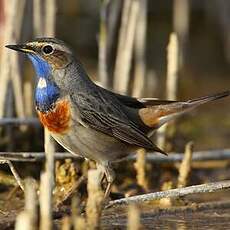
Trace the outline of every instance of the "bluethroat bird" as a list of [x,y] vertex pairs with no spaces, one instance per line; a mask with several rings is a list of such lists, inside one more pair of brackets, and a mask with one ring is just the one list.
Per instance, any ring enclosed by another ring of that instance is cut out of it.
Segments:
[[8,45],[5,47],[26,53],[33,65],[37,76],[37,84],[35,92],[35,103],[39,118],[41,122],[51,133],[54,139],[67,150],[74,154],[78,154],[84,157],[95,161],[98,167],[106,177],[108,184],[105,193],[105,198],[109,195],[112,184],[115,178],[115,174],[111,166],[111,162],[121,159],[141,148],[165,154],[165,152],[156,146],[150,139],[153,132],[165,123],[171,120],[179,115],[205,103],[228,96],[230,91],[228,91],[187,101],[172,101],[152,99],[140,99],[118,94],[103,88],[93,83],[87,74],[81,63],[75,58],[71,49],[60,40],[53,38],[39,38],[39,39],[16,45]]

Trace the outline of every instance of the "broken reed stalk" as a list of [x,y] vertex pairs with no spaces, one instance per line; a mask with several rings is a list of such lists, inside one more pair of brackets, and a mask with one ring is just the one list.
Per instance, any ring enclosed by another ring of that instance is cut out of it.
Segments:
[[[160,205],[160,207],[171,207],[173,203],[171,198],[165,197],[166,198],[161,198],[159,203]],[[167,181],[165,182],[164,182],[161,188],[162,191],[166,191],[171,189],[173,188],[173,184],[172,181]]]
[[161,199],[164,198],[175,198],[182,197],[188,195],[206,193],[220,192],[221,191],[230,189],[230,180],[225,180],[227,181],[224,181],[209,183],[197,185],[190,186],[183,188],[172,189],[170,190],[152,193],[145,194],[126,198],[118,199],[120,200],[111,201],[107,207],[108,208],[114,206],[124,205],[135,204],[140,204],[144,202],[148,202]]
[[52,229],[52,192],[54,184],[54,147],[52,138],[50,135],[49,131],[45,129],[45,145],[46,159],[46,163],[45,172],[41,173],[40,192],[40,230],[47,230]]
[[28,212],[27,211],[23,211],[19,213],[16,218],[15,229],[16,230],[33,230],[35,229],[33,225],[32,227],[30,220],[30,216]]
[[25,206],[24,211],[23,211],[17,216],[16,220],[15,229],[18,230],[33,230],[37,229],[37,219],[38,221],[37,212],[37,196],[36,192],[35,183],[32,179],[29,178],[25,180]]
[[[171,33],[170,35],[169,42],[167,50],[167,69],[166,88],[166,96],[168,100],[176,100],[177,96],[178,84],[178,48],[179,50],[178,43],[178,39],[176,34],[175,33]],[[163,125],[157,132],[157,143],[160,148],[164,149],[166,144],[166,138],[167,126],[169,125]]]
[[101,171],[99,170],[89,170],[88,173],[88,186],[87,184],[88,197],[86,207],[87,227],[87,229],[91,230],[92,229],[99,229],[100,227],[100,220],[102,209],[103,202],[104,198],[104,194],[101,188]]
[[63,217],[61,222],[62,222],[61,230],[71,230],[71,218],[69,216],[65,216]]
[[148,182],[146,174],[146,150],[142,148],[138,150],[137,149],[137,153],[136,157],[137,159],[134,166],[135,166],[136,172],[136,176],[138,186],[139,184],[146,192],[148,189]]
[[72,213],[72,221],[74,230],[85,230],[86,228],[86,222],[85,218],[81,215],[82,210],[81,209],[80,200],[78,196],[74,196],[72,199],[71,207]]
[[133,84],[132,95],[137,98],[142,96],[144,88],[145,81],[146,67],[146,56],[145,58],[146,52],[146,39],[147,19],[147,0],[141,0],[140,3],[140,7],[138,15],[135,35],[134,46],[134,62],[135,60],[134,69],[134,80]]
[[128,218],[127,229],[130,230],[139,230],[141,228],[140,219],[140,212],[137,206],[133,205],[130,205],[128,208]]
[[192,160],[193,146],[193,142],[189,142],[186,146],[185,148],[185,152],[184,157],[181,164],[180,163],[179,171],[178,182],[177,187],[179,188],[184,187],[188,184],[188,180],[191,169]]
[[126,0],[123,5],[122,18],[121,26],[119,34],[119,38],[117,55],[116,59],[114,75],[114,89],[120,93],[125,94],[127,93],[128,89],[129,81],[130,77],[131,63],[133,51],[133,47],[137,21],[138,16],[139,12],[140,6],[139,0]]

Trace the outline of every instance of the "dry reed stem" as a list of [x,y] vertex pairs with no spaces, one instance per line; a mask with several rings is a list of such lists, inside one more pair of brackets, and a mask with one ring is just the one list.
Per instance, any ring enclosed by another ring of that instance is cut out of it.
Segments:
[[177,34],[179,36],[183,37],[187,37],[189,25],[189,1],[187,0],[174,0],[173,9],[173,24],[174,30]]
[[86,221],[85,218],[79,216],[75,219],[74,224],[74,230],[83,230],[87,229]]
[[[172,206],[172,199],[170,198],[161,198],[159,204],[160,202],[160,207],[168,207]],[[173,185],[171,181],[167,181],[169,182],[164,182],[162,186],[162,191],[166,191],[170,189],[172,189]]]
[[[176,33],[171,33],[170,35],[169,42],[167,50],[167,70],[166,89],[166,96],[168,100],[176,100],[177,97],[178,83],[178,39]],[[161,127],[157,132],[157,143],[160,148],[164,149],[166,144],[166,140],[167,124]]]
[[182,66],[183,64],[185,45],[188,37],[189,29],[189,0],[174,0],[173,5],[173,30],[174,30],[178,37],[179,42],[178,47],[179,45],[179,51],[178,56],[179,66]]
[[13,55],[11,58],[11,77],[13,88],[14,95],[15,101],[16,113],[19,118],[24,118],[25,116],[24,103],[23,99],[22,86],[22,80],[20,72],[19,65],[18,55],[14,54]]
[[[22,77],[20,71],[19,63],[18,54],[12,52],[10,55],[11,59],[10,67],[11,69],[11,79],[13,87],[14,96],[15,100],[15,104],[16,112],[17,116],[21,118],[25,117],[25,112],[24,108],[25,108],[23,99],[22,86]],[[14,32],[15,39],[14,42],[18,41],[20,37],[22,29],[22,26],[24,14],[25,5],[26,1],[25,0],[21,0],[17,2],[16,10],[17,8],[17,16],[16,14],[17,19],[14,26],[16,28]]]
[[117,49],[117,53],[115,62],[114,77],[114,89],[118,90],[121,84],[121,76],[124,77],[121,75],[120,75],[122,72],[120,68],[122,68],[122,63],[124,60],[124,53],[125,43],[127,31],[128,24],[132,0],[124,0],[123,5],[121,19],[121,23],[119,31],[118,45]]
[[135,37],[134,46],[135,61],[134,72],[134,80],[133,84],[132,95],[135,97],[141,97],[143,93],[145,81],[146,65],[145,54],[146,56],[146,39],[147,19],[147,0],[141,0],[140,3],[140,7],[137,21]]
[[40,195],[39,199],[40,205],[40,230],[51,230],[52,228],[52,212],[51,201],[52,203],[51,196],[51,192],[52,192],[48,174],[47,172],[43,172],[41,175],[40,182]]
[[[8,50],[4,49],[2,50],[0,74],[1,79],[0,90],[0,117],[1,119],[4,115],[5,102],[7,93],[9,80],[10,76],[10,68],[11,68],[9,64],[10,62],[10,54]],[[8,1],[4,1],[5,24],[5,28],[4,39],[3,44],[7,44],[16,40],[14,38],[14,34],[15,26],[14,28],[15,23],[17,4],[17,0],[12,0]]]
[[55,36],[56,20],[56,0],[46,0],[45,3],[45,22],[44,26],[45,26],[44,30],[45,32],[45,36],[53,37]]
[[[3,117],[4,113],[5,103],[8,87],[9,81],[11,78],[13,87],[15,100],[17,103],[15,102],[16,112],[19,117],[25,117],[22,89],[22,84],[17,54],[12,52],[4,48],[2,53],[1,66],[1,72],[0,74],[1,78],[0,93],[1,91],[0,100],[0,117]],[[19,38],[21,31],[23,15],[25,4],[25,0],[18,1],[14,0],[9,1],[5,1],[5,8],[6,20],[4,44],[15,43]],[[17,18],[17,20],[14,19]]]
[[86,220],[81,214],[82,211],[80,207],[81,207],[80,202],[80,201],[79,197],[75,196],[74,196],[72,200],[71,206],[72,214],[72,221],[74,230],[85,230],[86,228]]
[[52,138],[50,135],[49,131],[45,129],[45,142],[46,162],[46,170],[45,172],[41,174],[40,195],[40,214],[41,218],[40,223],[40,230],[47,230],[52,229],[52,191],[54,184],[54,147]]
[[27,117],[31,117],[33,114],[33,105],[34,107],[33,100],[33,80],[26,79],[23,83],[24,100],[25,106],[26,104],[25,109],[25,116]]
[[99,229],[100,227],[100,220],[102,208],[102,204],[104,199],[104,194],[101,188],[101,172],[98,170],[89,170],[88,173],[88,183],[87,187],[88,193],[88,198],[86,208],[87,225],[87,229]]
[[140,4],[139,0],[126,0],[124,4],[122,15],[122,23],[121,25],[119,38],[118,49],[115,66],[114,79],[114,88],[120,93],[126,94],[128,90],[128,86],[130,77],[131,61],[132,57],[134,40],[135,34],[138,15],[139,14]]
[[44,19],[46,18],[42,17],[42,0],[33,0],[33,25],[34,33],[36,37],[40,36],[44,34]]
[[64,216],[62,219],[62,223],[61,230],[71,230],[71,218],[68,216]]
[[19,213],[16,218],[15,229],[16,230],[33,230],[35,229],[34,226],[31,225],[30,214],[28,211],[23,211]]
[[146,174],[146,153],[145,149],[142,148],[137,151],[137,159],[134,165],[135,166],[136,172],[137,184],[141,186],[143,189],[147,191],[148,189],[148,182]]
[[107,0],[101,0],[100,19],[100,27],[99,46],[99,59],[98,57],[99,63],[98,62],[99,66],[98,67],[99,71],[99,75],[100,83],[103,87],[108,88],[108,82],[109,84],[108,77],[107,52],[107,36],[108,32],[107,30],[106,19],[107,7],[108,3]]
[[78,196],[74,196],[72,200],[71,206],[72,214],[72,221],[74,230],[85,230],[86,228],[86,220],[81,214],[82,211],[80,207],[81,207],[80,200]]
[[172,189],[170,190],[152,193],[145,194],[126,198],[118,199],[120,200],[111,201],[107,207],[122,205],[137,204],[141,204],[144,202],[148,202],[161,199],[164,198],[177,198],[182,197],[188,195],[206,193],[220,192],[221,191],[230,189],[230,180],[225,180],[227,181],[224,181],[209,183],[197,185],[190,186],[183,188]]
[[191,170],[192,160],[193,146],[193,142],[189,142],[186,146],[185,148],[185,152],[184,157],[179,169],[178,183],[177,186],[178,188],[185,187],[188,183],[189,175]]
[[20,212],[17,217],[16,220],[15,229],[18,230],[36,230],[37,228],[37,211],[36,207],[37,203],[37,198],[36,194],[35,183],[32,179],[29,178],[25,180],[25,207],[24,211]]
[[133,205],[130,205],[128,208],[128,218],[127,229],[130,230],[139,230],[141,228],[140,219],[140,212],[137,206]]
[[32,226],[32,229],[37,229],[37,220],[38,222],[37,209],[38,200],[37,198],[36,183],[33,179],[29,178],[25,180],[25,212],[26,210],[29,214],[30,220],[30,226]]

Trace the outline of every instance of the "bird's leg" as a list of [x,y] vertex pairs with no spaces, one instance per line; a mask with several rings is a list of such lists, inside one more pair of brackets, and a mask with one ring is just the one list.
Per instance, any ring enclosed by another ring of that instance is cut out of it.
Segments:
[[104,174],[107,180],[108,184],[106,188],[105,194],[104,197],[106,201],[109,196],[111,189],[113,183],[115,178],[115,174],[113,170],[110,166],[109,163],[105,163],[107,164],[97,164],[97,168],[102,172],[103,172],[101,178],[102,181]]
[[104,199],[107,200],[110,194],[110,193],[112,186],[113,183],[115,179],[115,174],[112,168],[110,168],[109,164],[105,169],[105,173],[108,184],[105,192]]

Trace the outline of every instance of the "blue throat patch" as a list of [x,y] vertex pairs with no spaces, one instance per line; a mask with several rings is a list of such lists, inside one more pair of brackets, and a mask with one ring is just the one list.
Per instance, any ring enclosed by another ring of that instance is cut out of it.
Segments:
[[55,82],[50,79],[51,70],[51,66],[45,60],[40,57],[33,54],[28,54],[29,59],[31,60],[35,69],[37,77],[38,77],[38,83],[35,92],[35,101],[37,110],[41,112],[47,112],[52,109],[55,102],[56,102],[60,95],[60,90],[58,87]]

